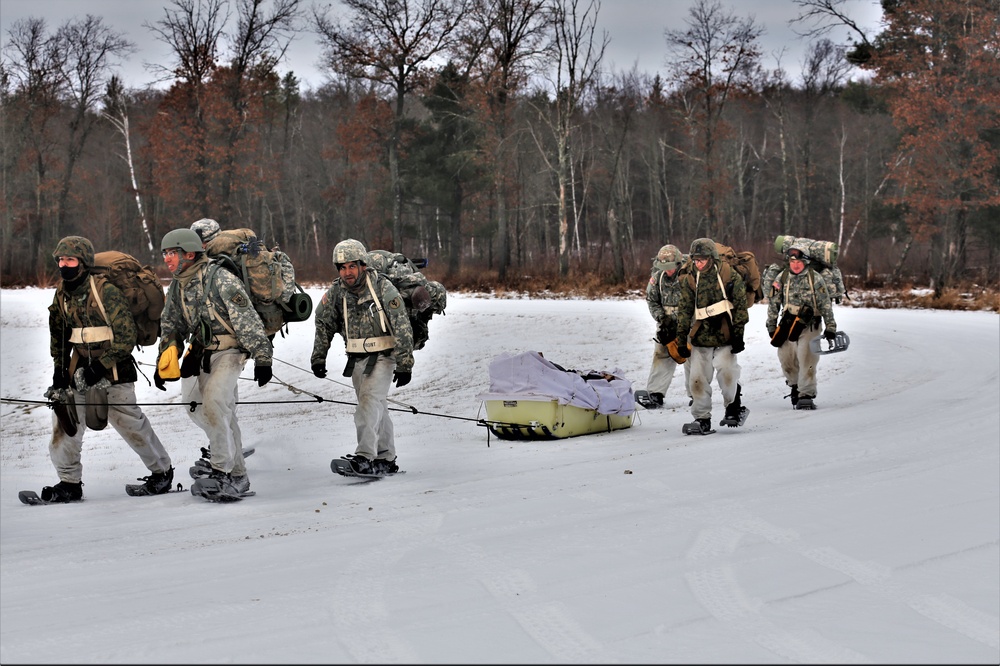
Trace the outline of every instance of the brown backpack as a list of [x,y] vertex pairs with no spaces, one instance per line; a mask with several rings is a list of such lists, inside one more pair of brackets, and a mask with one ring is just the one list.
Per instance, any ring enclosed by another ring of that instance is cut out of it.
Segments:
[[165,294],[159,278],[150,266],[141,264],[131,255],[117,251],[103,251],[95,254],[95,265],[90,273],[99,281],[104,279],[115,285],[124,294],[137,329],[137,346],[148,346],[154,344],[160,335],[160,319],[165,303]]
[[754,253],[747,251],[737,252],[731,247],[715,242],[721,260],[727,263],[741,275],[746,286],[747,308],[763,298],[763,292],[761,286],[761,274]]

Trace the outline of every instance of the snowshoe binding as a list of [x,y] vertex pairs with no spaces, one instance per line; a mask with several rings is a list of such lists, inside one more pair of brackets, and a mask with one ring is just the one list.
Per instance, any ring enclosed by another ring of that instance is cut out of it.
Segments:
[[816,408],[813,396],[800,396],[797,403],[795,405],[795,409],[802,410],[815,410]]
[[684,435],[707,435],[715,433],[717,431],[711,427],[711,420],[707,418],[703,419],[697,419],[690,423],[686,424],[681,428]]
[[143,496],[164,494],[171,491],[173,476],[173,466],[165,472],[153,472],[149,476],[138,478],[145,483],[139,484],[126,484],[125,489],[127,494],[131,496]]
[[742,426],[745,422],[749,413],[749,409],[741,404],[741,399],[742,387],[738,383],[736,393],[734,399],[726,408],[725,416],[720,422],[720,426],[737,427]]
[[[232,502],[239,501],[246,497],[255,495],[254,491],[249,491],[249,483],[245,477],[234,477],[229,474],[213,469],[208,477],[197,479],[191,486],[191,494],[213,502]],[[244,486],[247,490],[243,491]]]
[[651,392],[644,390],[639,390],[634,393],[636,403],[647,409],[658,409],[663,407],[663,401],[664,397],[662,393],[655,392]]

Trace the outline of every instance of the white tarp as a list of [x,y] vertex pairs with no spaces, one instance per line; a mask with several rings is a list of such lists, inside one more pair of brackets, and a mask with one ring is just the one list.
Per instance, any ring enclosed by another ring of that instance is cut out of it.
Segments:
[[562,404],[568,404],[606,414],[630,416],[635,410],[634,396],[631,381],[624,378],[618,368],[608,371],[582,370],[566,370],[547,360],[538,352],[525,352],[518,354],[503,353],[494,358],[489,367],[490,387],[488,392],[477,395],[477,400],[555,400]]

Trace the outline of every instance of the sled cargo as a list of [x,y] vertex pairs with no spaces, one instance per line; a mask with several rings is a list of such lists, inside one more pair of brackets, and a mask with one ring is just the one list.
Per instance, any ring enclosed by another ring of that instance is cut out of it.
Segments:
[[539,352],[527,352],[520,354],[501,354],[490,363],[490,390],[477,396],[485,405],[487,417],[482,423],[496,436],[503,439],[558,439],[630,428],[635,418],[635,403],[631,382],[623,377],[620,371],[567,370],[547,360]]

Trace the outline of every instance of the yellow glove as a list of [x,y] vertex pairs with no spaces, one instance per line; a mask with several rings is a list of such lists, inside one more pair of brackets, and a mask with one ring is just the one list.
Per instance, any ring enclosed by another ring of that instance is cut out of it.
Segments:
[[157,365],[158,373],[161,379],[169,381],[180,379],[179,349],[176,345],[170,344],[160,355]]

